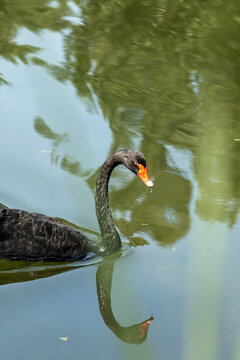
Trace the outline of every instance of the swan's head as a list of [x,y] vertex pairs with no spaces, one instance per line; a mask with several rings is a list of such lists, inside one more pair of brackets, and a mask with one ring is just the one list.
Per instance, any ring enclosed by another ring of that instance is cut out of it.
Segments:
[[125,149],[123,150],[122,150],[117,153],[121,161],[127,168],[140,177],[143,182],[150,188],[154,187],[153,186],[153,182],[150,179],[148,173],[146,164],[146,160],[144,156],[141,152],[134,150],[129,149]]

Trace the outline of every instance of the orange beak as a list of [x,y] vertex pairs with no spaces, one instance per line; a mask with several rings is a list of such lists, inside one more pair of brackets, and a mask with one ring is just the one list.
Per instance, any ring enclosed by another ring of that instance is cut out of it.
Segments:
[[147,170],[147,166],[146,168],[141,164],[137,164],[139,169],[138,174],[137,174],[146,185],[150,188],[154,187],[153,186],[153,182],[150,180]]

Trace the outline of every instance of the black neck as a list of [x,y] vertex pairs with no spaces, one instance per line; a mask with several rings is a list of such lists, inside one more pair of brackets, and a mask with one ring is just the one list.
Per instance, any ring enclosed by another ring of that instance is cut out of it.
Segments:
[[104,163],[101,169],[97,178],[96,187],[95,203],[96,209],[96,213],[102,237],[102,247],[100,250],[101,253],[108,254],[113,253],[121,248],[121,240],[117,231],[114,224],[111,212],[109,205],[108,192],[108,186],[109,180],[111,173],[115,167],[121,163],[115,155],[113,155]]

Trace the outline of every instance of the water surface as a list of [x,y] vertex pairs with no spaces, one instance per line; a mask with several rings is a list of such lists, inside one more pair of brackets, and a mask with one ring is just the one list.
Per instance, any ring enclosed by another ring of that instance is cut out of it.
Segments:
[[[0,354],[3,359],[97,359],[236,360],[240,357],[239,259],[240,139],[240,85],[239,62],[240,5],[236,0],[212,2],[174,1],[96,1],[38,0],[30,1],[2,0],[0,6],[0,164],[1,171],[0,202],[7,206],[59,217],[84,228],[95,239],[99,231],[94,208],[95,179],[100,166],[109,155],[122,148],[135,148],[146,155],[150,177],[155,183],[152,193],[136,177],[120,167],[114,171],[110,185],[110,200],[115,222],[123,239],[133,250],[103,262],[55,264],[0,261],[0,301],[1,305]],[[154,316],[145,339],[138,331],[138,325]]]

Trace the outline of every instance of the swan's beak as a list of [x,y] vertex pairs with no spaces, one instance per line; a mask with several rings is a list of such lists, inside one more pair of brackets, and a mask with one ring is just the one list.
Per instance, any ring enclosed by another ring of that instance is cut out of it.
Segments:
[[152,188],[153,187],[153,183],[150,179],[148,174],[147,167],[146,168],[141,164],[137,164],[139,169],[138,173],[137,174],[144,183],[150,188]]

